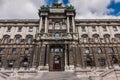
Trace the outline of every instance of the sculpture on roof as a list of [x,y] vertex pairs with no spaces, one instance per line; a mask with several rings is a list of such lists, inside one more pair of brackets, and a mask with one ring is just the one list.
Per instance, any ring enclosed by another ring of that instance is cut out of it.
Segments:
[[47,5],[48,6],[42,5],[41,8],[41,10],[48,10],[49,6]]
[[55,4],[54,2],[52,6],[54,7],[58,7],[57,8],[62,6],[62,3],[56,2]]
[[74,9],[74,6],[70,5],[68,6],[67,4],[66,8],[69,9]]

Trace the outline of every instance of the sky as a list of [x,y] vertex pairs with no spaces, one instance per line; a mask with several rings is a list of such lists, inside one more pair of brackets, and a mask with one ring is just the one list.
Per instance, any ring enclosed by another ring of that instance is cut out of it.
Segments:
[[76,19],[120,19],[120,0],[0,0],[0,19],[39,19],[38,13],[38,9],[40,9],[40,6],[44,5],[48,5],[50,6],[55,2],[59,2],[63,3],[63,6],[70,5],[70,4],[74,6],[76,10]]

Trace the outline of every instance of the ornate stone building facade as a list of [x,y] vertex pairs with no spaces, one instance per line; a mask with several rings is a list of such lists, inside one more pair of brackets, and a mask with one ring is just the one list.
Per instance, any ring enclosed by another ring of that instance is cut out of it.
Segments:
[[[36,70],[41,71],[71,71],[75,72],[78,76],[78,77],[87,77],[92,78],[89,80],[104,80],[108,79],[113,80],[120,80],[120,20],[118,19],[75,19],[76,12],[73,6],[62,7],[62,5],[58,3],[54,3],[52,7],[44,6],[43,5],[39,11],[39,13],[40,19],[30,20],[0,20],[0,65],[1,71],[0,75],[1,75],[9,73],[11,74],[16,72],[13,71],[17,71],[19,74],[23,72],[26,73],[34,73]],[[82,78],[80,79],[83,80]]]

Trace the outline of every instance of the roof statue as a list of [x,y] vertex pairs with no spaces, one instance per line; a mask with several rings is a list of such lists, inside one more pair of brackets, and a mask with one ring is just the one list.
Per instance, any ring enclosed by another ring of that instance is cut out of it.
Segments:
[[41,8],[41,10],[48,10],[49,6],[47,5],[48,6],[42,5]]
[[68,6],[67,4],[66,8],[69,9],[74,9],[74,6],[70,5]]
[[62,6],[62,3],[56,2],[55,4],[54,2],[52,6],[54,7],[58,7],[57,8]]

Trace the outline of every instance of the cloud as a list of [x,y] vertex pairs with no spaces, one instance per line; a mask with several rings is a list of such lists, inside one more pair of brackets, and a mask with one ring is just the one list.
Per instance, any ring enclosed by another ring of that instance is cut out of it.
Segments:
[[117,3],[120,2],[120,0],[114,0],[116,4]]
[[16,19],[26,18],[30,18],[34,19],[39,18],[38,15],[38,9],[39,9],[41,5],[45,4],[44,1],[45,0],[0,0],[0,4],[3,4],[1,5],[0,6],[0,19],[6,19],[11,18],[9,19],[13,18],[11,19],[18,18]]
[[109,18],[120,18],[120,17],[118,17],[110,15],[110,13],[114,11],[114,9],[110,8],[108,10],[108,6],[111,4],[111,0],[69,0],[70,3],[68,3],[74,5],[74,6],[76,10],[77,14],[76,18],[81,18],[85,19],[83,18],[87,19],[86,18],[91,19],[102,18],[106,18],[104,19]]
[[[13,18],[18,19],[39,19],[38,13],[38,9],[39,9],[41,5],[45,4],[45,5],[47,4],[47,0],[0,0],[0,19],[15,19]],[[75,6],[76,11],[77,15],[76,13],[76,18],[87,19],[107,18],[120,18],[120,14],[119,16],[120,12],[118,15],[118,16],[111,15],[109,14],[115,11],[115,10],[111,8],[108,8],[108,7],[111,3],[112,0],[70,0],[68,1],[70,5],[71,4]],[[63,0],[58,0],[59,2],[63,2]],[[116,2],[120,2],[120,0],[115,0]]]

